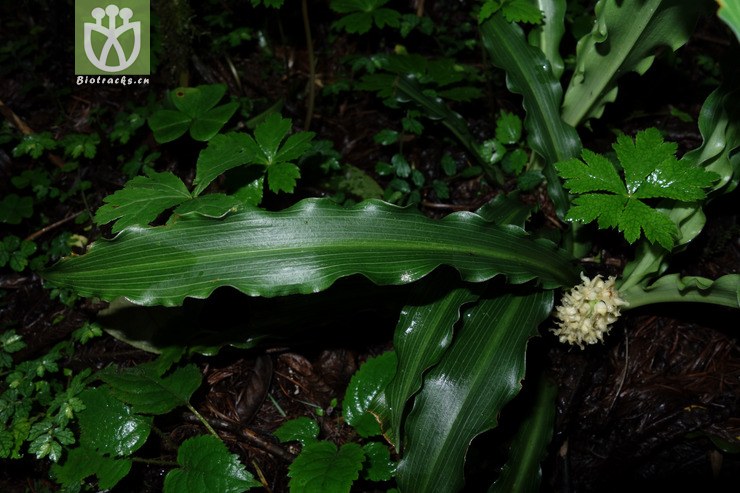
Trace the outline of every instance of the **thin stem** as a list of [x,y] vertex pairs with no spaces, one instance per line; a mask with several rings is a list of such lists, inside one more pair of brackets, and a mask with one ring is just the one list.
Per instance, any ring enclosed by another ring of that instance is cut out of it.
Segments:
[[136,462],[153,465],[172,467],[178,467],[181,465],[175,461],[164,460],[160,459],[152,459],[137,457],[130,457],[131,462]]
[[217,433],[206,419],[189,403],[187,403],[187,407],[193,414],[205,427],[208,431],[210,433],[214,436],[220,440],[221,439]]
[[308,14],[307,0],[301,0],[302,14],[304,29],[308,54],[309,70],[308,102],[307,104],[306,115],[304,123],[304,130],[308,130],[313,116],[315,100],[315,79],[316,75],[315,70],[315,58],[309,19]]

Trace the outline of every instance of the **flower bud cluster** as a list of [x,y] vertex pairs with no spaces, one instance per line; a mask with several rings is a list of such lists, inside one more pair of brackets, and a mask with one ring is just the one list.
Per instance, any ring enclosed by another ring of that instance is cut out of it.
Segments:
[[610,330],[611,326],[618,318],[620,314],[620,307],[627,304],[620,296],[615,287],[615,277],[609,277],[605,282],[599,274],[593,280],[581,274],[583,283],[575,287],[563,296],[560,306],[556,308],[555,315],[558,327],[550,330],[559,338],[560,342],[579,346],[582,350],[585,344],[593,344],[597,342],[603,342],[603,336]]

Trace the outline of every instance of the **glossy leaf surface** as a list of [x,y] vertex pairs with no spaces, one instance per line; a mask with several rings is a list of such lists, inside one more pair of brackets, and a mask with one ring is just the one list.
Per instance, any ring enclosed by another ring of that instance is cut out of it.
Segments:
[[201,375],[199,369],[193,364],[182,367],[165,376],[159,376],[156,366],[149,364],[141,364],[131,368],[115,370],[104,370],[98,374],[103,380],[111,386],[111,393],[119,399],[129,404],[138,412],[148,414],[164,414],[179,406],[187,405],[192,394],[201,384]]
[[395,331],[394,344],[398,360],[396,373],[385,389],[382,399],[376,402],[372,410],[382,420],[384,436],[399,450],[403,449],[401,429],[402,421],[409,400],[421,389],[424,372],[437,363],[452,342],[453,328],[459,319],[462,306],[478,298],[468,287],[461,285],[450,288],[456,282],[443,274],[435,273],[420,283],[419,288],[413,291],[406,305],[403,309]]
[[291,493],[312,493],[316,492],[329,493],[348,493],[352,484],[359,476],[365,456],[363,449],[357,443],[346,443],[338,450],[334,443],[326,441],[320,441],[305,446],[302,452],[289,467],[290,489]]
[[215,492],[226,493],[240,493],[263,485],[256,481],[240,462],[236,454],[231,454],[223,442],[214,436],[205,435],[191,438],[182,443],[178,450],[177,460],[181,467],[171,470],[165,478],[163,492],[168,493],[211,493]]
[[503,273],[512,284],[536,279],[547,288],[578,283],[578,271],[569,255],[547,241],[535,240],[519,228],[492,224],[473,213],[456,213],[438,221],[429,219],[417,212],[376,201],[366,201],[348,210],[329,201],[309,199],[281,212],[254,210],[231,215],[222,220],[203,218],[185,218],[163,227],[126,229],[113,240],[99,242],[85,255],[64,260],[44,273],[49,284],[73,288],[82,296],[98,296],[108,301],[122,295],[139,304],[177,306],[187,297],[206,297],[219,286],[232,286],[252,296],[273,296],[321,291],[343,276],[361,274],[378,284],[407,284],[424,276],[440,265],[450,265],[456,268],[465,280],[480,282]]
[[555,400],[558,389],[554,382],[542,380],[537,388],[537,397],[527,416],[522,422],[518,431],[514,437],[509,450],[509,457],[498,478],[489,489],[487,493],[536,493],[540,491],[540,484],[542,476],[542,470],[540,464],[547,454],[547,447],[552,437],[555,418],[556,405]]
[[537,334],[537,326],[550,314],[554,298],[551,291],[537,291],[530,294],[507,293],[483,300],[465,314],[462,327],[456,334],[451,346],[437,365],[425,377],[422,389],[415,399],[414,407],[407,420],[404,456],[399,464],[397,479],[402,491],[443,493],[459,491],[463,485],[463,469],[466,451],[472,439],[479,434],[496,426],[498,413],[520,390],[525,368],[525,353],[528,339]]
[[79,396],[87,408],[79,412],[79,421],[81,432],[80,440],[82,445],[98,451],[103,454],[109,454],[115,456],[124,456],[132,454],[144,444],[151,430],[151,418],[135,414],[130,407],[113,397],[105,387],[84,390]]

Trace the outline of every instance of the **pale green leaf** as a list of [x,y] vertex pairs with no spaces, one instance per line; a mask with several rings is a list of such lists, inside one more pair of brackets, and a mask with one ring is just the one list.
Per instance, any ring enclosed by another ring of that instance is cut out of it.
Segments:
[[159,216],[163,212],[191,198],[190,194],[182,181],[176,176],[170,172],[152,172],[147,176],[138,176],[127,182],[124,188],[108,196],[104,200],[105,204],[98,209],[95,215],[96,224],[106,224],[115,220],[112,231],[118,232],[129,226],[136,225],[144,226],[148,224]]
[[596,18],[592,32],[578,41],[576,69],[565,95],[563,106],[563,120],[571,125],[576,126],[589,118],[601,116],[605,104],[616,100],[617,79],[622,75],[632,71],[642,74],[651,66],[657,52],[664,48],[674,51],[684,44],[690,36],[695,24],[706,4],[700,1],[688,0],[656,0],[634,1],[601,0],[595,5]]
[[736,0],[715,0],[719,5],[719,9],[717,13],[718,17],[723,21],[731,28],[739,43],[740,41],[740,3]]
[[480,282],[502,273],[514,284],[534,279],[548,287],[578,283],[578,272],[571,257],[548,242],[534,239],[519,228],[492,224],[472,213],[454,213],[441,220],[430,219],[409,208],[401,208],[377,201],[367,201],[346,209],[327,200],[307,199],[284,211],[276,212],[253,210],[232,214],[221,220],[196,217],[184,218],[163,227],[126,229],[111,240],[98,241],[85,255],[65,259],[42,274],[51,286],[74,288],[82,296],[98,296],[108,300],[123,296],[141,304],[179,305],[186,296],[206,297],[219,286],[232,286],[254,296],[272,296],[315,292],[325,289],[338,279],[354,274],[361,274],[378,284],[405,284],[420,279],[442,264],[455,267],[466,280]]
[[300,454],[289,467],[290,487],[291,493],[349,493],[352,483],[358,478],[365,455],[361,446],[352,442],[344,444],[338,451],[333,442],[321,441],[306,445]]
[[645,283],[624,289],[620,288],[620,295],[629,303],[630,309],[649,304],[665,302],[694,302],[707,303],[740,309],[740,274],[727,274],[715,280],[696,276],[686,276],[682,277],[678,273],[660,277],[657,281],[651,284]]
[[240,493],[261,486],[239,461],[238,457],[230,452],[222,441],[212,435],[204,435],[191,438],[182,443],[178,450],[177,460],[181,467],[170,471],[165,478],[163,493]]
[[550,65],[552,72],[556,79],[560,79],[564,69],[564,63],[560,51],[560,43],[565,31],[565,26],[566,0],[535,0],[534,2],[538,10],[542,12],[544,17],[543,22],[535,26],[529,37],[530,43],[538,47],[544,54]]

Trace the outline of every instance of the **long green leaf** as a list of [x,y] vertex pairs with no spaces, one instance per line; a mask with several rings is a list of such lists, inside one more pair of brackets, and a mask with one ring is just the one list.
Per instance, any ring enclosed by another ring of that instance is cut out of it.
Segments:
[[618,77],[631,71],[642,74],[651,66],[657,52],[665,46],[674,51],[687,41],[699,15],[707,4],[700,0],[649,0],[635,1],[601,0],[595,5],[596,19],[593,30],[578,42],[576,69],[565,95],[562,117],[568,123],[576,127],[588,118],[598,117],[603,113],[604,105],[616,99]]
[[552,437],[556,410],[555,400],[558,389],[556,384],[543,377],[537,388],[538,394],[529,414],[522,423],[513,440],[509,450],[510,454],[507,462],[504,466],[499,477],[489,489],[487,493],[539,493],[542,473],[540,464],[546,454],[548,445]]
[[437,363],[452,342],[453,328],[459,319],[462,306],[477,299],[477,295],[463,284],[450,289],[450,285],[455,283],[445,271],[431,275],[420,283],[419,288],[411,292],[407,305],[403,309],[394,334],[394,346],[398,360],[396,374],[386,387],[381,399],[377,400],[370,410],[380,418],[385,436],[400,452],[402,448],[400,431],[406,404],[422,386],[423,373]]
[[497,14],[486,21],[480,27],[483,44],[490,55],[493,64],[506,71],[508,89],[523,96],[523,104],[527,114],[525,120],[530,146],[545,159],[544,174],[548,182],[548,191],[560,216],[564,216],[568,208],[568,199],[553,165],[553,163],[578,156],[581,146],[579,137],[574,128],[564,122],[560,115],[560,107],[562,99],[562,88],[550,69],[549,64],[542,51],[528,44],[521,29],[515,24],[509,23],[501,16]]
[[682,277],[678,274],[665,275],[649,286],[640,285],[624,290],[620,290],[620,294],[629,304],[630,309],[650,304],[666,302],[696,302],[713,304],[740,309],[740,274],[727,274],[715,280],[696,276],[688,276]]
[[538,46],[545,55],[549,63],[554,76],[559,80],[564,70],[564,63],[559,50],[560,42],[565,31],[564,21],[566,9],[566,0],[535,0],[536,7],[543,13],[543,23],[535,27],[529,39],[534,46]]
[[480,302],[465,315],[463,325],[456,335],[452,345],[436,367],[425,377],[423,388],[416,398],[414,407],[407,420],[404,456],[399,464],[397,478],[401,491],[445,493],[459,491],[463,484],[463,470],[466,451],[472,439],[479,434],[496,426],[498,412],[519,392],[524,374],[527,340],[537,333],[537,326],[549,315],[553,301],[552,291],[538,291],[530,294],[504,294]]
[[63,260],[42,274],[51,285],[72,288],[84,296],[97,296],[108,301],[122,295],[139,304],[172,306],[181,304],[185,297],[205,298],[219,286],[232,286],[251,296],[272,296],[317,292],[328,287],[339,278],[360,273],[377,284],[406,284],[425,276],[441,264],[456,267],[465,280],[479,282],[504,273],[512,284],[537,279],[545,288],[578,283],[578,272],[568,254],[546,241],[535,240],[518,227],[493,225],[474,213],[455,213],[437,222],[413,210],[400,208],[378,201],[366,201],[348,210],[327,200],[307,199],[281,212],[254,210],[233,214],[221,220],[201,217],[183,218],[163,227],[128,228],[111,240],[97,242],[85,255]]

